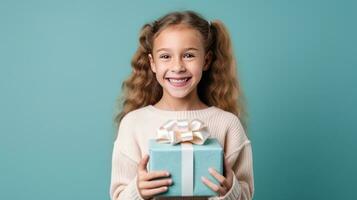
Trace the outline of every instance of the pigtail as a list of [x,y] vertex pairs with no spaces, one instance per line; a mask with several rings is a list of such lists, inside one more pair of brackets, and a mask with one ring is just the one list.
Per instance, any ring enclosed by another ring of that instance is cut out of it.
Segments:
[[229,111],[233,113],[238,116],[242,124],[246,131],[247,127],[246,119],[247,115],[245,108],[245,101],[242,90],[239,84],[238,80],[236,68],[237,66],[232,46],[232,44],[228,30],[222,22],[217,20],[211,22],[209,35],[208,37],[211,41],[211,46],[210,48],[213,54],[213,58],[210,69],[209,75],[208,79],[210,83],[207,85],[205,93],[207,95],[206,99],[208,100],[210,105],[215,105],[220,108],[224,110]]
[[140,32],[139,41],[139,45],[136,52],[131,60],[132,72],[128,78],[123,82],[122,87],[122,95],[119,99],[118,105],[124,105],[118,109],[122,111],[115,117],[116,128],[120,123],[120,122],[125,115],[131,111],[144,106],[157,102],[162,95],[162,91],[161,87],[155,78],[155,74],[151,71],[150,66],[150,61],[148,55],[152,49],[151,44],[151,40],[153,33],[153,26],[150,24],[145,24],[142,28]]

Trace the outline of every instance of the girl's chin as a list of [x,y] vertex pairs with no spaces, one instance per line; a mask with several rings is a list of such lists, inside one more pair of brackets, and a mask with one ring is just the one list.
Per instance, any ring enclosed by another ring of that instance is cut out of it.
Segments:
[[182,99],[187,97],[191,95],[191,91],[189,90],[173,90],[170,88],[166,88],[164,92],[168,94],[166,95],[169,96],[173,98]]
[[171,97],[181,99],[186,97],[190,94],[187,92],[169,92],[169,94]]

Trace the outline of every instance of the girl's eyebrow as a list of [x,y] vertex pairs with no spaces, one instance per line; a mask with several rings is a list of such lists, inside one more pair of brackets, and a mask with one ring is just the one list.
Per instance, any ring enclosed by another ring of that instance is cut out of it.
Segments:
[[[156,51],[156,52],[163,51],[170,51],[170,49],[168,48],[161,48],[157,50]],[[185,51],[192,50],[198,51],[198,49],[193,47],[188,47],[190,48],[186,48],[184,49]]]

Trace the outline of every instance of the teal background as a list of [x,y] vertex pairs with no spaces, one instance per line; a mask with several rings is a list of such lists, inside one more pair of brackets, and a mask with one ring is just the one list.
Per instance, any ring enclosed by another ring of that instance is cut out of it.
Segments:
[[137,46],[138,31],[143,24],[173,10],[192,9],[198,11],[209,19],[221,18],[231,32],[235,53],[239,62],[238,72],[247,99],[250,116],[250,127],[248,131],[253,147],[255,186],[255,200],[336,199],[357,199],[356,190],[357,149],[356,122],[357,83],[356,74],[356,5],[355,1],[285,1],[281,0],[267,1],[126,1],[85,1],[81,0],[41,1],[20,1],[0,0],[0,7],[0,170],[0,199],[18,200],[22,199],[41,200],[84,199],[88,200],[109,199],[109,191],[112,147],[115,132],[113,122],[115,101],[120,91],[121,83],[130,72],[130,60]]

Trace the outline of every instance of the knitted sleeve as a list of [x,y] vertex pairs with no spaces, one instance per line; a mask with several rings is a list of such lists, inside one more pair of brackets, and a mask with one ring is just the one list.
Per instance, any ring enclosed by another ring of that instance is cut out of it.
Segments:
[[110,196],[111,200],[143,200],[137,188],[137,169],[138,163],[140,159],[140,151],[135,139],[133,130],[132,121],[129,116],[125,116],[122,120],[119,127],[117,139],[115,140],[113,149],[112,158],[111,182],[110,187]]
[[252,200],[254,193],[254,183],[253,166],[252,151],[251,142],[249,141],[239,120],[237,117],[235,117],[229,129],[226,140],[225,155],[226,160],[231,164],[233,171],[235,175],[231,189],[227,192],[225,196],[213,197],[209,198],[209,200]]

